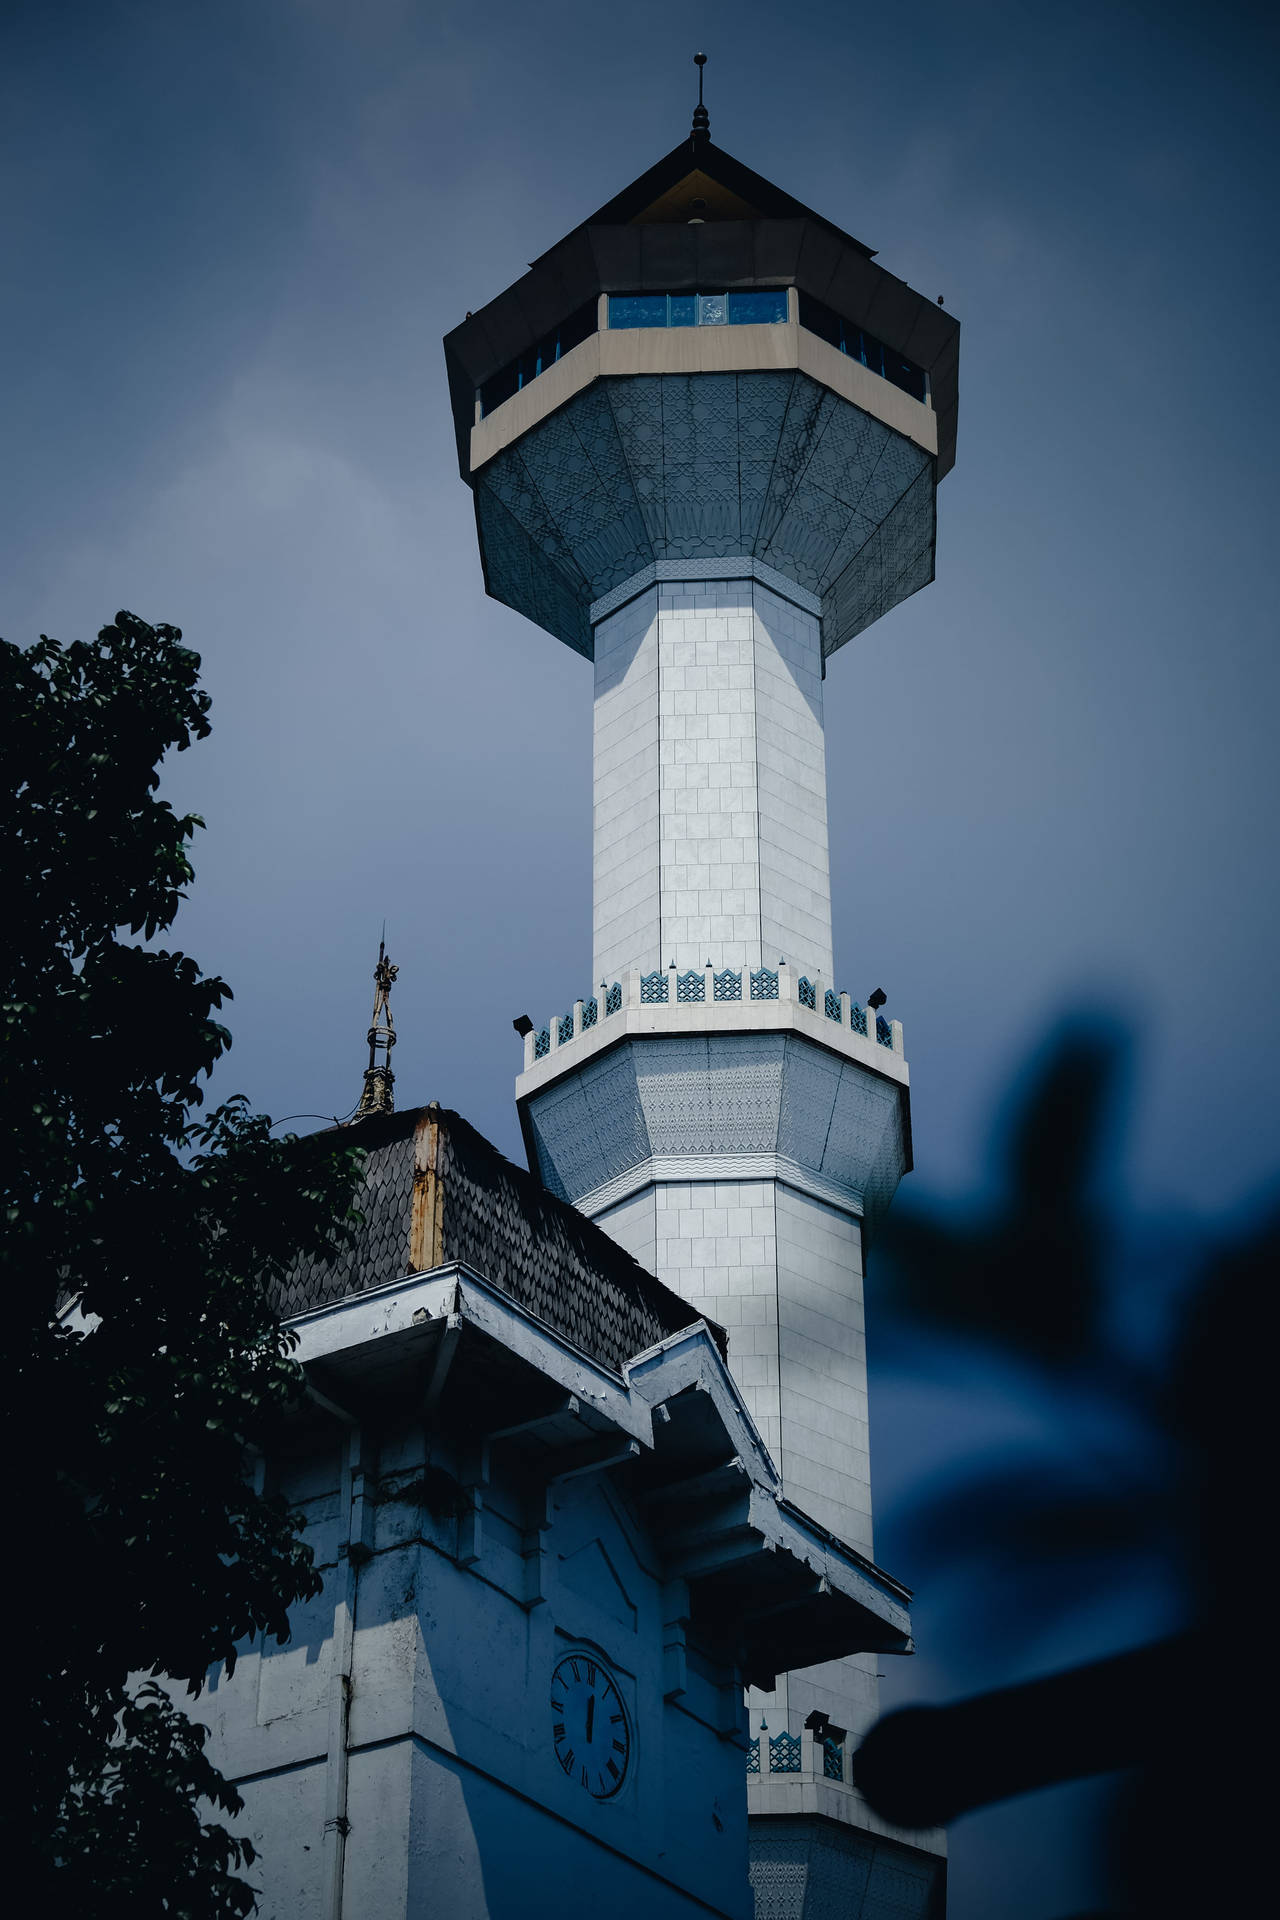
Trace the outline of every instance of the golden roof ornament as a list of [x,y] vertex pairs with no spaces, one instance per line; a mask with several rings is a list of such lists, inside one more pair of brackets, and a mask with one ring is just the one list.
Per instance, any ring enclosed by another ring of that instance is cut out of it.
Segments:
[[397,1040],[389,1004],[390,991],[398,975],[398,968],[386,959],[385,937],[380,941],[378,961],[374,971],[375,997],[371,1022],[368,1032],[369,1062],[364,1074],[364,1085],[354,1121],[378,1114],[394,1113],[394,1073],[390,1064],[390,1053]]

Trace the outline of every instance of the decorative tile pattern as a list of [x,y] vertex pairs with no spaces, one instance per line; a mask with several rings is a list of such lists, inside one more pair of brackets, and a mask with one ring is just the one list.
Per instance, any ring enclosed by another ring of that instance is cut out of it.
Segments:
[[840,1063],[821,1048],[792,1049],[788,1054],[780,1121],[780,1138],[786,1141],[785,1152],[803,1166],[822,1168],[831,1120],[840,1086]]
[[793,1816],[783,1821],[753,1821],[750,1839],[750,1874],[755,1920],[861,1920],[923,1920],[941,1910],[938,1902],[944,1882],[945,1863],[939,1856],[889,1840],[860,1828],[818,1819],[797,1819]]
[[654,563],[753,557],[821,599],[825,652],[832,651],[932,577],[934,540],[933,461],[920,447],[798,371],[611,377],[598,380],[489,461],[476,476],[477,517],[489,591],[588,655],[591,606]]
[[776,1150],[785,1040],[777,1035],[723,1035],[650,1040],[637,1050],[637,1086],[654,1152],[674,1154],[709,1153],[756,1153]]
[[902,1176],[906,1158],[897,1086],[792,1034],[748,1034],[632,1036],[530,1099],[529,1111],[542,1179],[553,1192],[574,1202],[602,1190],[654,1156],[723,1156],[723,1177],[733,1178],[732,1156],[776,1154],[830,1183],[823,1191],[861,1195],[866,1230],[873,1233]]

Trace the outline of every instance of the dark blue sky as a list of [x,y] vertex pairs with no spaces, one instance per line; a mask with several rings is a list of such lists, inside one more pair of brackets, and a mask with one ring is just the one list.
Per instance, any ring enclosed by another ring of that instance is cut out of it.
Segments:
[[[14,641],[89,633],[120,608],[180,624],[205,661],[215,735],[173,767],[172,796],[207,816],[182,942],[235,986],[235,1050],[221,1083],[274,1114],[346,1112],[357,1097],[379,924],[398,963],[399,1096],[448,1101],[514,1154],[512,1015],[558,1011],[590,986],[590,669],[483,594],[468,493],[457,477],[439,337],[684,134],[695,94],[691,52],[704,45],[715,141],[878,249],[882,261],[963,321],[958,463],[940,491],[937,582],[836,657],[827,684],[837,972],[855,994],[882,983],[905,1029],[913,1086],[917,1188],[966,1196],[987,1180],[989,1121],[1019,1064],[1064,1007],[1119,1014],[1136,1032],[1133,1098],[1114,1186],[1127,1208],[1195,1225],[1241,1209],[1277,1169],[1272,1089],[1277,1067],[1275,468],[1276,412],[1275,34],[1263,9],[1153,5],[653,6],[637,10],[321,0],[25,6],[9,0],[0,50],[7,413],[0,631]],[[960,1830],[955,1919],[1061,1913],[1069,1886],[1028,1857],[1004,1889]],[[972,1402],[888,1379],[881,1394],[879,1473],[890,1490],[918,1466],[908,1434],[956,1432]],[[964,1669],[943,1659],[912,1678],[945,1690]],[[1026,1809],[990,1817],[983,1833],[1030,1832]]]

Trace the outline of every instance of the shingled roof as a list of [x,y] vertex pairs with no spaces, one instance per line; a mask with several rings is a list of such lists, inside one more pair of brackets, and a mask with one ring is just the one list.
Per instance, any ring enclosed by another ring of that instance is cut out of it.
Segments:
[[[589,1355],[612,1369],[702,1317],[574,1208],[549,1193],[532,1174],[512,1164],[456,1112],[434,1105],[370,1119],[317,1138],[366,1151],[363,1185],[355,1203],[364,1219],[349,1245],[329,1261],[301,1261],[276,1290],[273,1303],[281,1318],[288,1318],[411,1274],[459,1262],[489,1281]],[[722,1353],[727,1345],[723,1329],[711,1326]]]

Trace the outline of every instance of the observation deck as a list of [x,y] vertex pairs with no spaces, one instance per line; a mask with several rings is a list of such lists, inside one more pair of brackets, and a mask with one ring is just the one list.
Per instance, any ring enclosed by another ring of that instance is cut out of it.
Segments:
[[705,141],[694,166],[686,143],[543,256],[509,289],[445,337],[460,470],[473,491],[487,591],[588,657],[593,657],[592,606],[647,566],[744,556],[776,570],[818,600],[826,656],[933,578],[936,484],[954,462],[958,350],[956,320],[875,264],[872,251]]

